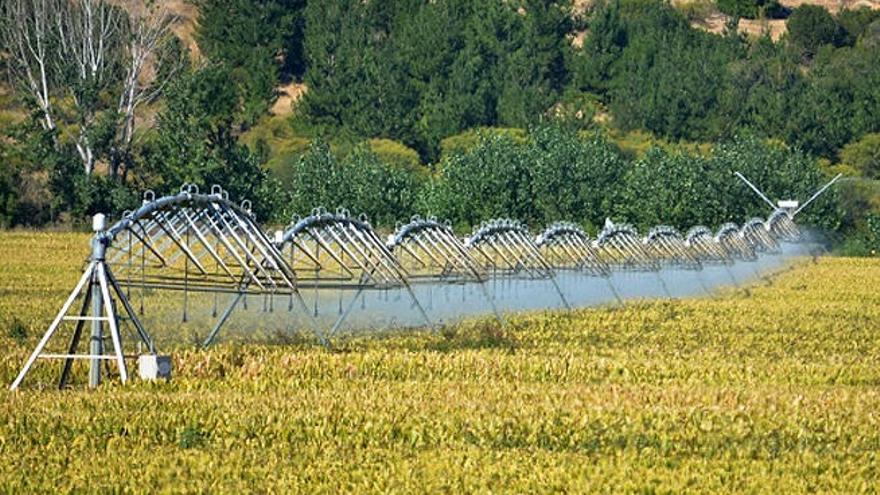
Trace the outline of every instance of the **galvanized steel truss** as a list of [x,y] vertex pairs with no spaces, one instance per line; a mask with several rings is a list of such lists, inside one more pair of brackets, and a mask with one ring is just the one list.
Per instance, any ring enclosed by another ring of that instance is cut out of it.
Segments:
[[575,270],[585,272],[592,275],[607,277],[610,273],[610,267],[601,257],[596,247],[592,245],[588,234],[576,224],[569,222],[555,222],[535,238],[535,243],[541,254],[555,270]]
[[779,252],[779,243],[772,236],[764,220],[760,218],[753,218],[744,224],[740,232],[741,237],[757,252],[762,253],[775,253]]
[[601,231],[596,241],[601,257],[614,269],[636,271],[657,271],[661,268],[659,260],[652,255],[640,238],[635,228],[630,225],[608,223]]
[[397,225],[395,233],[389,236],[387,247],[408,272],[412,281],[424,279],[432,281],[439,280],[451,282],[484,282],[488,277],[486,270],[473,256],[471,252],[455,235],[450,225],[438,222],[435,218],[423,219],[414,215],[409,223]]
[[702,264],[718,264],[729,265],[735,262],[733,258],[720,242],[717,242],[711,230],[704,226],[697,226],[692,228],[687,232],[685,242],[687,247]]
[[537,280],[546,279],[551,282],[564,306],[571,308],[555,278],[555,273],[552,266],[542,255],[525,225],[515,220],[507,219],[495,219],[480,224],[465,241],[465,245],[490,273],[494,277],[514,276]]
[[757,253],[752,245],[744,239],[741,233],[740,227],[734,223],[725,223],[719,229],[715,236],[716,243],[721,246],[732,259],[743,261],[753,261],[757,259]]
[[681,268],[696,270],[702,270],[702,264],[696,252],[688,246],[685,240],[676,229],[670,226],[657,226],[650,230],[644,241],[648,251],[651,256],[659,261],[663,266],[675,266]]
[[429,327],[433,327],[433,323],[410,285],[410,274],[388,246],[383,244],[365,216],[353,218],[346,209],[339,208],[334,214],[317,207],[311,215],[301,219],[295,217],[290,227],[278,240],[278,246],[303,285],[315,289],[355,290],[355,294],[331,328],[328,335],[332,336],[339,330],[354,308],[357,300],[365,290],[399,288],[405,290]]

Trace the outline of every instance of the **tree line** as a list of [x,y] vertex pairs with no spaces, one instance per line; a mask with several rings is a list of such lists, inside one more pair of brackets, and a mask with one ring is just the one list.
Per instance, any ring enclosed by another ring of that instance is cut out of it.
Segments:
[[[788,16],[789,33],[779,41],[740,36],[732,25],[721,36],[695,29],[681,12],[660,0],[608,0],[579,13],[569,0],[399,0],[378,2],[357,0],[193,0],[200,13],[195,33],[198,58],[170,31],[175,17],[152,2],[142,9],[124,9],[103,0],[4,0],[2,64],[13,92],[0,98],[27,110],[29,117],[1,123],[0,223],[39,224],[132,208],[144,187],[167,193],[182,182],[221,183],[235,196],[252,198],[262,219],[280,221],[319,204],[367,212],[388,225],[406,211],[432,212],[464,225],[486,216],[506,214],[534,223],[566,217],[595,225],[604,214],[648,224],[652,213],[680,226],[743,216],[751,194],[731,184],[731,166],[750,172],[781,194],[799,192],[823,179],[821,163],[847,162],[850,173],[874,179],[880,159],[880,13],[863,9],[832,14],[811,5],[780,13],[773,4],[746,0],[719,2],[718,7],[737,16]],[[313,144],[278,164],[283,174],[267,171],[271,145],[244,146],[240,136],[263,125],[280,84],[300,80],[308,88],[288,124]],[[606,134],[642,130],[667,141],[715,143],[708,155],[658,148],[637,157],[621,151]],[[392,139],[414,149],[423,166],[403,167],[360,142],[372,138]],[[868,217],[842,216],[839,205],[818,212],[815,220],[843,231],[870,232]],[[447,153],[443,144],[482,126],[530,130],[519,135],[482,135],[463,150]],[[867,194],[868,209],[878,209]]]
[[[576,221],[595,233],[609,217],[619,222],[631,222],[643,229],[666,223],[684,229],[697,225],[716,227],[727,221],[743,222],[753,216],[767,217],[768,207],[731,173],[738,170],[755,182],[772,197],[783,199],[806,199],[824,178],[817,161],[803,152],[744,133],[719,143],[706,154],[657,148],[634,160],[597,132],[581,132],[556,124],[535,125],[523,137],[494,132],[481,132],[473,146],[452,151],[437,164],[440,173],[420,178],[383,162],[363,146],[344,157],[338,157],[319,139],[293,165],[294,212],[307,212],[316,205],[332,211],[340,205],[358,213],[364,213],[380,225],[390,225],[413,212],[447,221],[463,231],[487,219],[506,216],[514,217],[534,226],[543,226],[561,219]],[[837,193],[832,192],[804,212],[806,222],[833,232],[848,220],[840,209]]]

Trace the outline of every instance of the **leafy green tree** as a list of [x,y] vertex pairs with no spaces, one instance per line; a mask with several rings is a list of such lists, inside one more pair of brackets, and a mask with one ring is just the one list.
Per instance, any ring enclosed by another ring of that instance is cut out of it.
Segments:
[[856,9],[843,9],[836,15],[836,20],[843,30],[845,34],[840,43],[850,46],[854,46],[859,39],[868,29],[872,22],[880,19],[880,11],[872,9],[863,6]]
[[237,111],[238,88],[224,65],[205,67],[183,75],[167,91],[165,108],[158,116],[157,130],[145,147],[144,158],[146,175],[145,182],[159,192],[174,192],[182,183],[193,183],[207,187],[217,183],[229,191],[231,199],[251,199],[258,217],[265,219],[281,213],[281,207],[285,202],[277,184],[262,168],[258,158],[237,142],[234,132],[234,124]]
[[563,219],[598,225],[612,205],[619,179],[627,166],[618,151],[597,135],[584,140],[574,132],[559,125],[533,127],[525,140],[508,133],[483,133],[476,146],[452,150],[439,165],[439,175],[432,185],[427,211],[452,220],[456,225],[472,225],[487,218],[509,216],[531,223],[544,224]]
[[880,133],[871,133],[863,136],[857,141],[848,144],[841,150],[841,161],[846,164],[852,166],[861,172],[864,177],[872,179],[880,179]]
[[541,0],[525,0],[522,7],[524,13],[516,19],[518,36],[513,36],[506,53],[500,76],[501,86],[497,104],[498,123],[508,126],[525,127],[556,102],[564,88],[568,76],[565,65],[568,42],[565,36],[571,28],[571,13],[567,6]]
[[[743,184],[731,176],[734,171],[739,171],[760,187],[772,199],[802,199],[813,193],[826,179],[819,166],[818,160],[798,149],[788,147],[778,142],[767,141],[751,134],[740,134],[715,146],[709,159],[708,170],[715,171],[710,177],[714,197],[709,204],[715,204],[713,218],[704,218],[711,223],[732,219],[745,219],[752,216],[767,216],[767,206]],[[839,228],[842,215],[838,205],[837,191],[832,190],[814,203],[797,218],[800,223],[820,226],[830,231]]]
[[880,131],[880,116],[876,109],[880,107],[880,51],[861,48],[845,48],[838,49],[825,48],[814,58],[807,86],[789,110],[789,118],[779,136],[790,144],[799,146],[811,153],[831,159],[836,159],[839,149],[863,134]]
[[380,2],[361,2],[354,0],[330,0],[326,2],[309,3],[305,10],[305,52],[308,68],[305,79],[310,89],[303,99],[303,109],[314,125],[334,127],[345,127],[362,136],[400,138],[394,130],[409,121],[407,113],[413,105],[405,80],[398,78],[401,74],[393,69],[389,37],[385,34],[382,19],[387,15]]
[[753,19],[761,17],[772,18],[779,17],[785,12],[779,3],[774,0],[719,0],[717,3],[718,9],[722,12],[736,18],[742,18]]
[[628,45],[615,65],[609,101],[609,106],[617,124],[624,129],[643,128],[670,139],[707,140],[717,136],[719,126],[717,108],[726,75],[724,71],[729,62],[739,56],[739,46],[736,40],[729,40],[691,29],[683,17],[670,6],[657,4],[638,18],[627,22],[630,33]]
[[722,135],[732,134],[739,129],[747,128],[761,135],[770,136],[781,136],[791,117],[791,111],[802,99],[802,95],[809,84],[798,65],[798,57],[780,44],[774,43],[767,35],[759,39],[748,48],[744,57],[729,63],[725,75],[726,79],[719,103],[718,113],[725,117],[720,119]]
[[[195,0],[199,10],[199,20],[196,38],[202,53],[216,63],[223,63],[230,67],[230,75],[239,87],[242,122],[253,123],[267,111],[274,99],[282,71],[286,77],[301,74],[304,67],[301,44],[303,19],[301,13],[306,0]],[[280,55],[283,61],[280,65],[277,61]]]
[[442,218],[448,218],[457,224],[475,225],[481,221],[502,216],[515,218],[525,221],[534,221],[536,215],[531,173],[531,158],[524,146],[518,145],[509,135],[489,135],[476,147],[466,152],[454,152],[439,165],[440,175],[434,187],[430,212]]
[[604,95],[608,92],[613,75],[612,70],[613,64],[620,56],[627,44],[627,31],[623,24],[618,1],[609,3],[603,2],[596,3],[596,9],[589,21],[589,35],[585,38],[583,46],[572,56],[571,61],[574,82],[578,90]]
[[305,78],[310,88],[304,99],[304,111],[317,126],[346,127],[356,136],[393,138],[417,149],[426,160],[436,158],[441,139],[472,127],[499,124],[522,126],[539,118],[557,100],[568,74],[564,63],[570,19],[570,2],[527,0],[500,2],[493,0],[439,0],[435,2],[359,2],[352,0],[335,0],[308,5],[305,10],[305,51],[309,68]]
[[835,50],[827,60],[820,57],[814,63],[816,85],[823,89],[828,88],[841,94],[840,98],[849,103],[850,126],[848,140],[839,142],[837,148],[856,137],[870,132],[880,132],[880,114],[877,110],[880,106],[880,50],[860,46]]
[[787,22],[787,32],[788,39],[792,46],[805,56],[809,58],[815,55],[820,47],[830,44],[838,45],[845,41],[845,35],[844,31],[831,14],[823,7],[815,5],[805,4],[793,10]]
[[613,207],[617,186],[628,166],[618,151],[597,134],[585,139],[560,126],[541,126],[531,129],[528,147],[531,163],[532,188],[537,216],[536,220],[546,224],[563,219],[599,226]]
[[292,191],[290,209],[299,216],[308,215],[314,208],[321,207],[332,211],[338,208],[345,208],[354,215],[365,214],[377,225],[392,225],[397,221],[407,217],[415,211],[416,198],[420,191],[423,179],[413,171],[384,163],[365,145],[358,146],[349,154],[341,159],[335,156],[326,142],[319,140],[312,143],[308,152],[292,163]]
[[39,113],[34,113],[30,118],[9,127],[0,147],[0,219],[7,225],[40,226],[53,221],[66,220],[77,225],[95,213],[115,214],[136,205],[136,199],[126,184],[108,174],[86,174],[72,143],[58,142],[54,130],[47,130],[41,125]]
[[[593,91],[607,105],[614,125],[624,130],[647,130],[668,140],[711,141],[727,138],[744,129],[762,136],[778,138],[819,156],[835,159],[841,147],[856,137],[880,129],[878,119],[880,104],[880,52],[859,42],[856,47],[834,48],[847,42],[838,37],[843,31],[825,10],[804,6],[793,17],[794,26],[787,41],[776,43],[766,36],[751,43],[732,32],[719,36],[701,32],[690,26],[686,19],[667,4],[651,0],[626,0],[597,5],[583,47],[570,58],[574,92]],[[842,14],[851,32],[866,36],[871,15],[860,13]],[[811,70],[803,70],[804,54]]]
[[[716,145],[711,154],[705,157],[681,152],[670,152],[655,148],[636,161],[628,171],[622,193],[624,200],[613,213],[646,228],[661,223],[669,223],[683,229],[697,224],[714,225],[733,220],[741,222],[753,216],[767,217],[767,206],[732,175],[738,171],[760,186],[770,198],[789,199],[804,198],[824,181],[816,160],[801,153],[776,144],[768,143],[749,135],[742,135]],[[841,218],[833,192],[815,203],[803,216],[808,223],[831,229],[838,228]]]

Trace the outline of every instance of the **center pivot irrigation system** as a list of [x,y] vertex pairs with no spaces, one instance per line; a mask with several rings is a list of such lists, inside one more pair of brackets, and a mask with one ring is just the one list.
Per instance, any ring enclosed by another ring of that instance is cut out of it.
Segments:
[[[555,296],[554,306],[573,307],[557,280],[569,274],[591,279],[604,279],[607,290],[619,304],[624,301],[613,277],[628,273],[654,273],[667,295],[671,295],[660,273],[665,269],[698,272],[707,267],[725,267],[735,285],[730,267],[739,261],[756,261],[761,254],[778,252],[782,245],[802,242],[806,238],[793,219],[840,177],[835,177],[802,205],[789,200],[774,204],[742,175],[736,175],[773,207],[768,219],[752,219],[740,227],[728,222],[716,232],[699,225],[683,235],[673,227],[658,226],[641,237],[634,227],[609,221],[594,240],[576,223],[556,222],[534,237],[525,225],[515,220],[497,219],[481,223],[467,238],[459,239],[448,222],[414,216],[383,241],[365,217],[354,217],[342,208],[333,213],[318,208],[305,218],[295,218],[287,230],[269,234],[256,223],[248,201],[233,203],[219,185],[204,194],[194,185],[184,185],[178,194],[158,198],[148,190],[139,209],[124,213],[119,221],[108,227],[102,214],[94,217],[92,249],[83,274],[10,387],[16,390],[37,360],[60,360],[59,388],[68,386],[76,359],[89,363],[89,385],[93,387],[114,370],[124,384],[130,376],[126,360],[157,356],[156,343],[143,323],[147,308],[169,304],[144,304],[159,293],[181,307],[181,321],[188,322],[197,303],[212,300],[211,318],[214,323],[200,344],[211,345],[237,307],[247,308],[247,297],[263,298],[263,311],[274,312],[276,305],[301,318],[323,345],[338,332],[365,292],[398,291],[406,296],[426,327],[435,329],[430,304],[425,305],[418,294],[422,288],[469,286],[504,325],[503,312],[496,306],[498,291],[491,290],[490,283],[542,283],[542,297]],[[331,325],[319,321],[319,299],[329,291],[340,294],[338,313]],[[71,329],[65,342],[59,341],[61,327]],[[218,299],[226,296],[229,302],[221,312]],[[81,345],[88,325],[88,345]],[[303,294],[315,295],[311,305]],[[343,305],[343,293],[352,295]]]

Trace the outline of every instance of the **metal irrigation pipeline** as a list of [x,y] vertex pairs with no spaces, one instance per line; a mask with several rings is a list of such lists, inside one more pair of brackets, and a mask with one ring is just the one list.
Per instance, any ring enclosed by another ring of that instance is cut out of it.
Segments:
[[[167,291],[180,295],[183,321],[188,319],[191,292],[214,295],[212,318],[217,318],[217,294],[232,294],[230,302],[203,343],[209,345],[240,302],[246,305],[248,294],[262,295],[271,312],[274,296],[289,297],[289,311],[297,307],[305,313],[322,344],[340,328],[364,290],[405,290],[429,327],[434,327],[410,283],[425,282],[429,294],[433,283],[476,283],[503,324],[503,320],[485,286],[488,279],[510,279],[521,285],[551,282],[564,306],[570,307],[556,279],[558,270],[604,277],[617,299],[621,300],[611,280],[615,270],[654,272],[668,295],[661,271],[664,266],[698,270],[709,264],[723,265],[736,285],[730,266],[736,261],[757,261],[759,254],[780,252],[783,244],[807,240],[792,219],[835,181],[830,182],[795,211],[780,206],[765,220],[753,218],[740,227],[732,223],[723,224],[714,236],[707,227],[694,227],[684,236],[668,225],[653,228],[643,240],[633,226],[608,221],[594,242],[577,224],[557,221],[534,238],[525,224],[505,218],[482,222],[464,242],[456,237],[448,222],[414,216],[383,243],[365,216],[353,217],[342,207],[333,213],[317,208],[304,218],[294,218],[288,229],[270,238],[254,219],[249,202],[232,203],[227,192],[215,184],[207,194],[193,184],[184,184],[177,193],[161,197],[148,190],[139,209],[125,212],[120,220],[108,228],[103,215],[95,215],[92,254],[79,281],[11,386],[16,389],[37,359],[63,359],[60,387],[67,385],[74,359],[90,360],[90,386],[100,383],[105,363],[115,362],[123,383],[128,376],[123,347],[128,335],[156,357],[154,342],[139,319],[149,309],[144,302],[153,291]],[[339,316],[327,333],[317,320],[317,309],[320,290],[339,291]],[[72,336],[60,345],[52,338],[60,327],[72,325]],[[311,311],[300,291],[315,290],[315,311]],[[78,349],[88,327],[92,328],[87,354]],[[342,292],[355,295],[343,309]],[[103,348],[108,336],[113,352]]]
[[504,275],[513,275],[534,278],[552,278],[554,274],[552,266],[544,258],[535,244],[527,226],[518,221],[509,219],[495,219],[480,224],[465,241],[466,246],[473,254],[474,258],[479,259],[482,265],[495,276]]
[[751,219],[744,224],[740,232],[742,237],[755,251],[763,253],[777,253],[780,249],[779,243],[773,237],[768,229],[764,220],[756,217]]
[[434,217],[422,218],[416,215],[412,217],[408,223],[400,223],[396,226],[395,233],[390,235],[386,246],[407,271],[412,281],[425,280],[438,280],[451,282],[462,281],[485,281],[488,277],[485,267],[481,266],[461,240],[457,238],[450,224],[440,222]]
[[513,277],[537,280],[545,279],[551,282],[564,306],[571,308],[556,280],[554,269],[541,253],[526,225],[518,221],[509,219],[495,219],[480,224],[465,241],[465,245],[472,254],[493,277]]
[[690,229],[686,235],[685,242],[691,253],[704,264],[730,265],[734,263],[734,257],[724,247],[721,243],[717,242],[711,230],[704,226],[697,226]]
[[623,305],[623,300],[618,290],[611,280],[611,268],[602,258],[597,247],[591,242],[587,233],[576,224],[569,222],[556,222],[546,229],[536,237],[535,242],[541,253],[556,270],[573,270],[585,273],[590,276],[602,277],[606,282],[618,305]]
[[[266,293],[296,292],[295,276],[252,216],[248,202],[236,206],[219,186],[214,186],[209,194],[201,193],[196,185],[184,184],[176,194],[159,198],[151,191],[145,192],[142,206],[134,211],[126,212],[121,220],[108,228],[103,215],[96,215],[93,220],[95,235],[92,242],[92,254],[85,272],[11,387],[16,389],[37,359],[60,359],[64,361],[59,387],[66,386],[73,360],[90,360],[89,384],[94,387],[99,384],[104,373],[102,363],[115,360],[122,383],[128,378],[122,327],[132,327],[135,338],[155,356],[154,342],[139,320],[144,312],[143,300],[147,293],[157,290],[182,293],[182,316],[186,322],[190,292],[235,293],[239,297],[247,291]],[[67,322],[75,323],[69,345],[58,351],[50,350],[56,330]],[[91,325],[91,337],[88,351],[85,355],[78,350],[86,321]],[[105,330],[109,330],[114,352],[109,355],[104,349]],[[139,292],[141,298],[140,311],[135,310],[130,299]],[[69,313],[76,300],[83,302],[77,315]]]
[[730,279],[734,286],[739,287],[739,283],[731,268],[735,261],[731,254],[713,235],[710,229],[704,226],[697,226],[692,228],[687,232],[685,243],[693,255],[700,261],[703,266],[711,265],[722,266],[727,275]]
[[284,254],[302,286],[311,288],[316,292],[315,305],[315,316],[317,316],[317,292],[323,289],[354,290],[354,295],[345,309],[340,308],[340,314],[328,333],[330,337],[336,333],[354,308],[357,300],[365,290],[382,290],[400,287],[407,292],[428,326],[433,328],[433,323],[410,285],[410,274],[400,261],[380,239],[365,214],[354,218],[345,208],[338,208],[334,214],[320,208],[315,208],[309,216],[302,218],[294,217],[290,227],[277,238],[277,246]]
[[787,211],[783,209],[777,209],[770,215],[765,223],[766,228],[772,237],[786,242],[793,243],[799,242],[803,240],[801,230],[794,222],[791,214]]
[[[142,313],[146,294],[153,290],[178,291],[182,293],[183,321],[187,320],[190,292],[204,292],[214,294],[212,317],[218,316],[218,294],[226,293],[233,294],[232,300],[205,339],[204,345],[210,344],[240,302],[246,306],[248,294],[261,294],[274,301],[275,295],[287,295],[305,311],[306,306],[298,290],[297,276],[274,243],[256,222],[248,199],[236,204],[230,201],[228,193],[218,186],[213,186],[209,194],[201,193],[196,185],[185,184],[176,195],[159,198],[151,191],[145,192],[142,208],[124,215],[122,220],[108,230],[108,234],[115,237],[124,236],[126,242],[108,249],[108,265],[119,268],[119,275],[139,298]],[[313,320],[312,325],[320,340],[324,340],[321,328]]]
[[321,208],[315,208],[310,215],[303,218],[294,217],[291,224],[278,241],[277,246],[301,283],[307,287],[318,285],[326,288],[371,286],[377,288],[401,287],[405,284],[409,274],[387,247],[382,243],[365,216],[353,217],[342,207],[332,214]]
[[285,293],[295,290],[295,275],[252,216],[247,200],[239,206],[229,201],[227,193],[217,186],[213,187],[210,194],[201,194],[197,186],[188,184],[183,186],[178,194],[157,199],[152,191],[145,192],[142,208],[124,214],[122,219],[106,231],[111,240],[107,250],[107,262],[123,286],[136,292],[154,289],[190,292],[228,292]]
[[614,269],[636,271],[658,271],[661,267],[658,259],[652,255],[641,241],[635,228],[627,224],[614,224],[607,221],[605,226],[598,236],[596,242],[600,255],[605,262]]
[[535,243],[541,254],[554,269],[561,270],[575,270],[584,272],[591,275],[607,277],[610,273],[610,267],[601,257],[596,247],[592,245],[588,234],[579,226],[570,222],[556,222],[551,225],[535,238]]
[[696,253],[691,250],[677,229],[670,226],[658,226],[651,229],[644,240],[647,252],[665,266],[674,266],[685,269],[698,270],[702,270],[702,264]]
[[719,229],[715,236],[715,240],[725,251],[731,258],[741,261],[753,261],[757,260],[757,253],[753,246],[745,240],[741,233],[740,227],[734,223],[725,223]]
[[449,222],[441,223],[434,217],[422,218],[416,215],[406,224],[399,223],[393,234],[389,235],[387,247],[401,264],[406,268],[413,283],[423,282],[428,283],[438,282],[445,283],[476,283],[480,292],[487,302],[501,325],[505,325],[506,321],[485,286],[489,276],[485,268],[474,258],[473,254],[455,234]]

